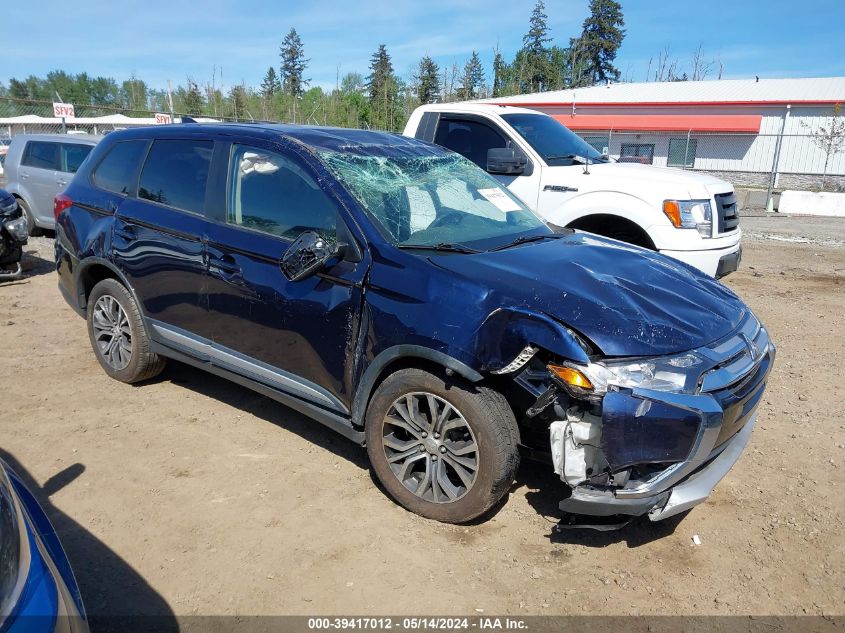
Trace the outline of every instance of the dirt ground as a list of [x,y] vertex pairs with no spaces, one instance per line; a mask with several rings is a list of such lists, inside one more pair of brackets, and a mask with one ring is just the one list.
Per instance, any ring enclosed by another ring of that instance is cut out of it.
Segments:
[[[816,240],[804,219],[771,227],[775,219],[757,217],[747,224],[743,268],[725,281],[759,314],[778,346],[778,357],[749,448],[710,499],[679,521],[634,524],[617,533],[553,532],[562,484],[547,467],[524,463],[507,501],[488,520],[460,528],[431,522],[402,510],[373,483],[363,449],[273,401],[195,369],[172,362],[159,380],[132,387],[108,379],[93,357],[84,324],[61,299],[50,266],[52,240],[32,239],[29,277],[0,287],[0,371],[6,399],[0,411],[0,453],[31,482],[64,541],[90,614],[517,614],[845,614],[845,394],[843,366],[845,323],[845,220]],[[805,241],[778,239],[785,229]]]

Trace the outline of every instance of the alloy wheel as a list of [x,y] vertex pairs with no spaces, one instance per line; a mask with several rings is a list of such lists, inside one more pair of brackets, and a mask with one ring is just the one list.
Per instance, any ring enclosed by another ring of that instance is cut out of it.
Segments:
[[111,368],[121,370],[127,367],[131,360],[132,352],[132,334],[127,314],[117,300],[113,296],[105,294],[98,298],[94,307],[93,319],[94,339],[101,355]]
[[424,392],[415,392],[404,395],[393,402],[384,419],[382,435],[383,448],[389,465],[396,478],[411,492],[421,499],[435,503],[448,503],[456,501],[467,494],[475,482],[479,467],[479,451],[475,436],[466,419],[455,407],[439,396]]

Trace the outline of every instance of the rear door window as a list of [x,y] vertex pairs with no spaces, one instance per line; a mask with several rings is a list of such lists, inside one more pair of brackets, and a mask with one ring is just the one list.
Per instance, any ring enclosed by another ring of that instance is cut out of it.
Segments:
[[108,152],[92,173],[93,184],[99,188],[118,194],[128,195],[134,192],[137,173],[139,163],[147,146],[148,140],[130,140],[116,143]]
[[60,170],[67,173],[76,173],[83,162],[93,148],[93,146],[81,144],[61,144],[61,163]]
[[206,188],[213,150],[213,141],[198,140],[165,139],[154,141],[142,170],[139,182],[138,197],[179,209],[198,214],[203,214]]
[[55,143],[39,141],[31,141],[27,143],[21,164],[29,167],[54,170],[59,170],[59,144]]

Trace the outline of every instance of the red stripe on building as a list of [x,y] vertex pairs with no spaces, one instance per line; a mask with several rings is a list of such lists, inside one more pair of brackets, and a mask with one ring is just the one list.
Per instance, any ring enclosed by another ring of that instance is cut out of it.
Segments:
[[519,102],[515,101],[501,102],[494,102],[493,105],[530,108],[547,107],[570,107],[574,105],[578,107],[620,107],[624,108],[637,107],[684,107],[689,106],[693,107],[708,106],[752,106],[756,107],[765,106],[806,105],[835,105],[845,103],[845,98],[829,100],[764,100],[732,101],[728,100],[722,101],[658,101],[596,102],[565,101],[547,102]]
[[685,131],[736,133],[759,133],[762,115],[663,115],[589,114],[557,114],[552,116],[569,128],[575,130],[607,130],[632,131]]

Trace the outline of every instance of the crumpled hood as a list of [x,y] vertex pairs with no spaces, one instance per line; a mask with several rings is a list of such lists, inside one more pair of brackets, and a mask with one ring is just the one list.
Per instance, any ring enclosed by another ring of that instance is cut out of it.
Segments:
[[514,307],[541,312],[585,335],[607,356],[650,356],[684,352],[711,342],[733,331],[748,309],[738,297],[719,282],[674,259],[612,240],[584,233],[576,233],[567,237],[513,247],[504,251],[467,255],[433,256],[431,261],[469,281],[490,287],[487,297],[492,309]]

